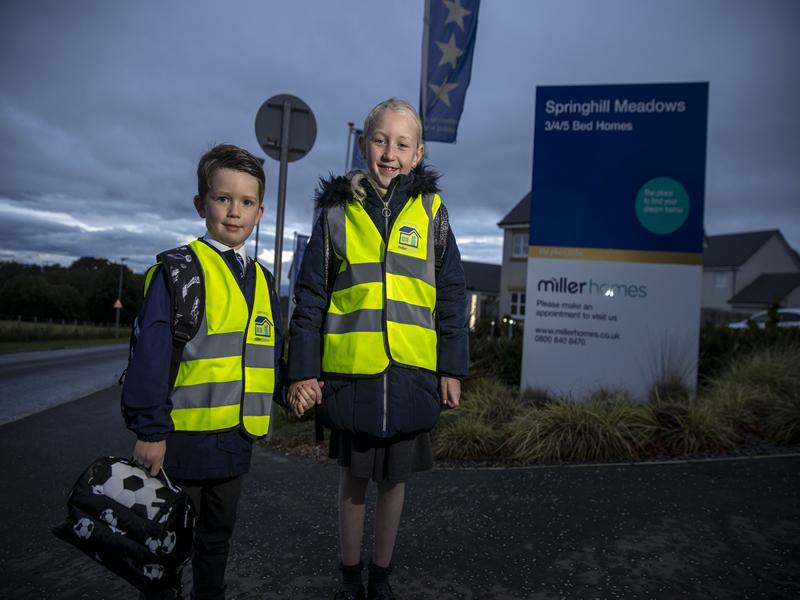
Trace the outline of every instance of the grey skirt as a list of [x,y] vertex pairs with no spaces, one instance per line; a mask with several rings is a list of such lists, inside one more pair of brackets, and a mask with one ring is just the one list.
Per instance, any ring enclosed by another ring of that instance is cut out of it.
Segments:
[[397,483],[407,481],[414,472],[429,470],[433,467],[433,457],[430,434],[426,432],[417,434],[398,436],[388,439],[380,439],[369,436],[362,436],[339,430],[332,430],[330,434],[329,457],[336,460],[340,466],[349,467],[352,475],[359,478],[371,479],[376,482]]

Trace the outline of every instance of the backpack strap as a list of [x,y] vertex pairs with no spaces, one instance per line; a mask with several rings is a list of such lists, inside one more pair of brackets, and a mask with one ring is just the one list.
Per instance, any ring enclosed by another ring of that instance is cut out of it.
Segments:
[[157,259],[165,270],[165,276],[171,301],[172,325],[172,351],[168,386],[172,389],[177,376],[185,345],[192,339],[199,329],[201,311],[204,305],[202,272],[197,257],[187,244],[164,252],[158,255]]
[[182,348],[197,332],[200,322],[200,313],[202,309],[202,295],[203,287],[202,274],[197,257],[187,244],[161,253],[156,257],[166,270],[166,279],[171,299],[173,319],[172,323],[173,345]]

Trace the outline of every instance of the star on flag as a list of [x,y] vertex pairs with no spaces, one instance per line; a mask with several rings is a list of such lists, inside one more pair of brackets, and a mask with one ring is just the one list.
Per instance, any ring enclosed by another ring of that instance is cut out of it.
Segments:
[[441,85],[437,85],[432,83],[428,85],[434,90],[435,98],[434,102],[438,100],[443,102],[447,107],[451,107],[449,93],[455,89],[460,84],[454,83],[448,83],[446,76]]
[[445,21],[445,25],[452,22],[456,24],[463,32],[464,30],[464,17],[472,13],[461,5],[460,0],[442,0],[448,11],[448,15]]
[[443,53],[438,66],[440,67],[448,62],[454,70],[456,67],[458,58],[463,54],[463,50],[457,47],[455,38],[455,34],[451,33],[450,39],[447,44],[436,41],[435,43]]

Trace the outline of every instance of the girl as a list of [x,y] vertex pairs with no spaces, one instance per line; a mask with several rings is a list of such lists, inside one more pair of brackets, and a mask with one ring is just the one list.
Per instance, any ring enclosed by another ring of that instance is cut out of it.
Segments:
[[[340,464],[339,523],[342,579],[335,600],[394,599],[388,578],[404,501],[405,483],[415,471],[431,469],[433,460],[429,433],[438,418],[440,406],[457,407],[460,399],[460,379],[467,373],[468,347],[464,275],[456,242],[448,223],[447,212],[438,195],[437,174],[423,167],[422,123],[413,106],[394,97],[377,105],[368,115],[358,144],[369,170],[323,181],[315,199],[320,212],[296,282],[289,360],[289,403],[297,417],[316,404],[322,421],[331,428],[329,455]],[[374,544],[366,596],[363,585],[361,551],[368,480],[377,483]]]

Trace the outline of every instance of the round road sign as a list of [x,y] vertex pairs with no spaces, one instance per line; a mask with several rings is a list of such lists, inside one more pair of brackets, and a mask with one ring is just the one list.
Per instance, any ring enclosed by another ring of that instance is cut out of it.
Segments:
[[280,160],[282,127],[285,106],[288,102],[290,118],[288,152],[287,158],[288,162],[295,161],[305,156],[313,146],[316,136],[316,122],[313,113],[306,103],[295,96],[287,94],[279,94],[270,98],[263,103],[257,114],[255,122],[255,130],[258,143],[267,155],[276,160]]

